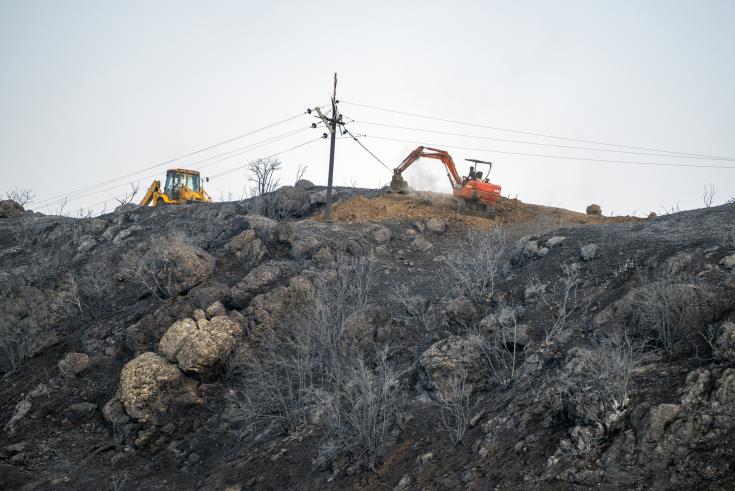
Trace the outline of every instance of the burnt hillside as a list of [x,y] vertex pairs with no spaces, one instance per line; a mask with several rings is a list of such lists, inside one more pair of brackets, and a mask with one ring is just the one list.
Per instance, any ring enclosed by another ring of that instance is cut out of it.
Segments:
[[735,206],[728,205],[646,219],[593,217],[504,199],[493,219],[456,214],[438,202],[383,196],[372,190],[338,189],[333,224],[317,219],[324,202],[324,189],[302,182],[269,195],[241,202],[142,208],[129,204],[98,218],[77,219],[17,211],[0,220],[0,479],[2,489],[454,489],[685,488],[731,489],[735,482]]

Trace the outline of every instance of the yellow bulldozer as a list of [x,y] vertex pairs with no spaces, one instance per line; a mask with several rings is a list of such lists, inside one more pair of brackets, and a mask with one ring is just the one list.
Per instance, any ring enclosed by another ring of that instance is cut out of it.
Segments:
[[166,176],[166,182],[165,187],[161,190],[161,185],[159,180],[154,180],[141,201],[139,206],[146,206],[150,204],[153,206],[197,202],[211,202],[211,199],[204,189],[200,175],[198,171],[177,168],[168,170]]

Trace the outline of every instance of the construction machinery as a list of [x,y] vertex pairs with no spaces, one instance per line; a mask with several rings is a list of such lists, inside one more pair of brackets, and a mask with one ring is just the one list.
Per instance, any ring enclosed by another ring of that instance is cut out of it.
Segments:
[[204,189],[200,175],[198,171],[177,168],[167,170],[165,185],[162,191],[160,180],[154,180],[141,201],[139,206],[146,206],[150,204],[154,206],[195,202],[211,202],[211,199]]
[[[492,213],[494,204],[499,200],[501,193],[501,186],[489,182],[489,174],[493,163],[474,159],[465,159],[475,164],[470,170],[467,177],[461,177],[452,158],[447,151],[429,147],[419,146],[408,155],[398,167],[394,169],[394,174],[390,186],[391,191],[401,193],[409,192],[409,187],[401,174],[411,165],[421,157],[431,158],[439,160],[444,164],[451,187],[452,185],[453,194],[460,208],[468,207],[476,211]],[[475,169],[480,165],[487,165],[488,169],[483,179],[483,172]]]

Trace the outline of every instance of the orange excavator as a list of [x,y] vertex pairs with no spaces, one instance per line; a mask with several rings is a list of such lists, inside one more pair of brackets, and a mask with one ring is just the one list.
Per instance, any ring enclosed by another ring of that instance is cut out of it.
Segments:
[[[419,146],[408,155],[398,167],[394,169],[394,174],[390,186],[391,191],[401,193],[408,193],[409,187],[401,174],[411,165],[421,157],[431,158],[439,160],[443,163],[447,171],[447,175],[453,190],[453,194],[460,204],[481,212],[492,212],[494,204],[499,200],[501,193],[501,186],[489,182],[488,176],[492,166],[491,162],[472,159],[464,159],[475,164],[470,170],[467,177],[461,177],[456,168],[454,161],[447,151],[429,147]],[[488,165],[488,170],[483,180],[483,172],[475,169],[480,165]]]

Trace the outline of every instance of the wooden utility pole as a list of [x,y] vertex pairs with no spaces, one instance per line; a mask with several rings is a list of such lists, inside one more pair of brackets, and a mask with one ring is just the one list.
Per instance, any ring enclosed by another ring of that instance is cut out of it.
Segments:
[[331,99],[332,109],[331,119],[329,121],[331,134],[330,151],[328,177],[326,200],[326,204],[324,216],[324,220],[327,222],[331,222],[331,200],[333,177],[336,136],[336,132],[338,117],[336,94],[337,78],[337,72],[334,76],[333,94]]

